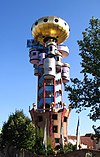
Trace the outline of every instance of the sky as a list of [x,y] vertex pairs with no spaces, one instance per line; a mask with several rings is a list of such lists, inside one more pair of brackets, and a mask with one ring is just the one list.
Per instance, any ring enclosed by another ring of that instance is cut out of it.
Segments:
[[[38,19],[44,16],[57,16],[62,18],[69,24],[71,32],[69,38],[63,43],[69,47],[70,53],[68,57],[64,61],[70,64],[70,77],[73,78],[77,77],[81,79],[82,77],[80,73],[81,69],[80,63],[81,59],[79,55],[79,48],[76,40],[82,40],[82,33],[89,25],[89,21],[93,15],[96,18],[100,18],[100,0],[83,0],[85,1],[79,0],[49,0],[51,1],[43,0],[0,0],[0,129],[4,122],[8,120],[9,115],[15,112],[15,110],[23,110],[26,115],[30,117],[29,110],[30,105],[32,108],[32,103],[36,103],[37,87],[37,77],[33,75],[33,70],[32,66],[29,62],[29,52],[27,46],[27,39],[32,39],[31,31],[31,27],[34,22]],[[92,122],[87,115],[89,111],[84,111],[78,115],[74,109],[72,110],[69,118],[68,133],[70,135],[76,135],[76,125],[77,127],[78,116],[80,117],[80,135],[84,135],[87,133],[93,133],[92,125],[100,125],[100,122]],[[63,101],[68,105],[69,102],[67,97],[67,93],[63,92],[64,98],[63,96]]]

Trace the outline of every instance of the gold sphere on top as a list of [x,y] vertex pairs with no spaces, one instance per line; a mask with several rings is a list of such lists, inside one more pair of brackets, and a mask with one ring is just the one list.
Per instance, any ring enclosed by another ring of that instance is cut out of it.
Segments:
[[47,17],[43,17],[37,20],[32,26],[32,34],[34,38],[42,44],[44,44],[44,39],[49,38],[53,38],[57,40],[57,44],[59,44],[65,41],[69,36],[69,27],[67,23],[62,19],[58,17],[54,16],[45,16]]

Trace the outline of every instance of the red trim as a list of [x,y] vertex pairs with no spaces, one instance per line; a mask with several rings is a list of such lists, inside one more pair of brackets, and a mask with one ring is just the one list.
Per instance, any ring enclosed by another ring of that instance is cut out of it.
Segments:
[[54,134],[52,129],[54,124],[54,120],[52,120],[53,108],[54,107],[51,107],[51,111],[49,111],[49,119],[50,117],[49,121],[50,119],[50,124],[49,129],[51,140],[52,146],[54,146],[55,145]]
[[[38,86],[37,95],[37,107],[38,109],[39,99],[39,74],[38,77],[38,81],[37,88]],[[38,68],[38,73],[39,71],[39,66]]]
[[[62,94],[63,96],[62,85],[62,73],[61,75],[61,92],[62,90],[61,96],[61,100],[63,106],[63,101]],[[60,68],[60,72],[61,74],[61,70]]]
[[55,90],[56,82],[55,77],[53,81],[54,81],[54,106],[56,106],[56,94]]
[[44,102],[43,107],[44,109],[46,102],[45,98],[46,100],[46,83],[44,78],[43,89],[44,87],[43,91],[44,89],[43,94],[43,98]]

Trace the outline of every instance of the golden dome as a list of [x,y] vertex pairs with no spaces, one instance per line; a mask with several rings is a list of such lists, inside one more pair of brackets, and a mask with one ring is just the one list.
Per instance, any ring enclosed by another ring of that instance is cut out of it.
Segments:
[[43,17],[36,21],[32,26],[32,34],[34,38],[42,44],[44,44],[44,39],[47,37],[49,37],[57,39],[57,44],[59,44],[65,41],[69,36],[69,27],[67,23],[62,19],[55,16],[45,16],[47,17]]

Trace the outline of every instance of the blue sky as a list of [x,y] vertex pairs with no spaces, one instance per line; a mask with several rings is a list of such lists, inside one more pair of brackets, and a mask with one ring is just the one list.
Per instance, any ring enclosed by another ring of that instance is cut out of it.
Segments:
[[[32,103],[36,102],[36,98],[37,78],[33,74],[33,70],[32,66],[29,62],[28,51],[26,44],[27,39],[32,39],[31,32],[31,28],[32,24],[40,17],[54,15],[63,18],[69,24],[71,32],[70,37],[66,40],[65,44],[70,48],[70,54],[64,61],[70,64],[71,67],[70,72],[70,77],[77,77],[81,78],[80,72],[81,68],[80,63],[81,59],[78,54],[79,54],[79,48],[76,41],[82,39],[82,32],[88,25],[90,19],[93,15],[96,19],[100,17],[100,0],[74,0],[76,1],[70,0],[49,0],[51,1],[43,0],[4,0],[0,0],[0,74],[0,127],[2,127],[3,122],[7,120],[9,115],[17,109],[22,109],[26,115],[30,116],[28,110]],[[93,123],[87,116],[87,111],[85,111],[80,114],[80,128],[81,136],[88,132],[93,132],[92,127],[93,124],[97,124],[100,125],[100,122]],[[70,135],[74,135],[76,132],[77,119],[78,115],[73,111],[72,111],[69,118],[69,124],[68,131]],[[67,93],[64,91],[64,102],[68,105]]]

